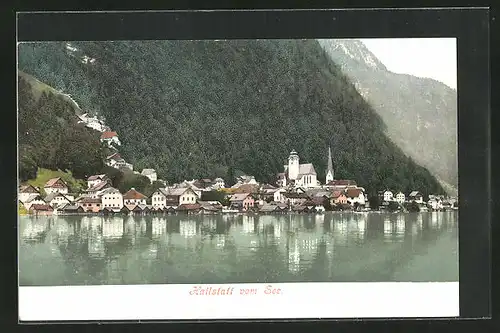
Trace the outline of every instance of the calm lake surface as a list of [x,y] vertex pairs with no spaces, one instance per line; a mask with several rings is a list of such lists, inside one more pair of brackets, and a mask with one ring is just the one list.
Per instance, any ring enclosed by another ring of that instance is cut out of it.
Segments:
[[313,282],[424,281],[458,281],[458,212],[439,212],[396,214],[380,213],[348,213],[328,212],[320,215],[271,215],[249,216],[245,215],[136,217],[81,217],[73,216],[35,217],[21,216],[19,223],[20,242],[19,255],[20,285],[25,286],[177,283],[192,283]]

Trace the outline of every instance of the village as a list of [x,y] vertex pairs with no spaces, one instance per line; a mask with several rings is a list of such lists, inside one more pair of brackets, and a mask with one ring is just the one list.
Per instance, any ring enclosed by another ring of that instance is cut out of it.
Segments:
[[[19,204],[29,215],[66,215],[111,214],[140,215],[185,213],[189,214],[248,213],[322,213],[326,211],[375,211],[408,212],[458,210],[458,198],[430,195],[426,199],[417,189],[409,193],[394,192],[390,189],[380,190],[375,200],[369,198],[365,189],[357,184],[355,180],[339,180],[335,179],[331,149],[329,147],[324,185],[320,183],[313,164],[309,163],[301,164],[298,153],[294,150],[290,152],[287,162],[283,167],[283,172],[276,175],[277,180],[276,184],[259,183],[252,175],[239,176],[235,185],[227,187],[223,178],[183,180],[183,182],[160,188],[153,193],[149,197],[132,188],[123,193],[112,187],[112,181],[106,174],[94,175],[87,178],[87,189],[81,193],[69,193],[69,188],[62,178],[54,178],[47,181],[42,189],[28,184],[19,186],[18,195]],[[151,183],[158,181],[165,184],[164,180],[158,179],[156,171],[150,167],[139,172],[134,170],[134,166],[122,158],[118,150],[121,144],[117,133],[105,125],[104,119],[86,114],[77,115],[79,123],[100,133],[100,140],[113,152],[103,161],[107,166],[120,170],[126,170],[147,177]]]
[[[277,175],[278,180],[276,184],[259,183],[253,176],[246,175],[238,177],[236,184],[226,188],[223,178],[186,180],[180,183],[158,189],[149,197],[132,188],[124,193],[113,187],[110,178],[105,174],[89,176],[87,180],[87,189],[82,193],[69,193],[69,186],[60,178],[49,179],[42,190],[31,185],[22,185],[19,189],[19,203],[31,215],[56,215],[121,214],[128,215],[171,214],[183,213],[187,214],[282,213],[323,213],[327,211],[377,211],[408,212],[458,210],[458,199],[432,195],[426,198],[417,190],[407,194],[401,192],[395,193],[389,189],[379,191],[376,200],[369,200],[366,191],[353,180],[335,180],[334,175],[331,150],[329,150],[325,184],[321,184],[317,179],[317,174],[312,164],[300,164],[298,153],[292,150],[288,158],[288,164],[283,166],[283,172]],[[114,153],[111,166],[117,168],[131,168],[132,165],[115,157],[120,154]],[[141,174],[149,178],[151,183],[158,181],[155,169],[144,169]],[[219,200],[205,199],[208,197],[213,198],[215,193]]]

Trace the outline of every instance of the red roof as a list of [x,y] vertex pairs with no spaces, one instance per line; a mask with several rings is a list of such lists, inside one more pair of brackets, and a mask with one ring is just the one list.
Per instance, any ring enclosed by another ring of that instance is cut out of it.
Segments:
[[347,196],[351,198],[354,198],[359,196],[362,192],[360,189],[354,188],[350,188],[348,189],[347,190]]
[[333,180],[326,185],[331,186],[341,186],[356,185],[356,182],[353,180]]
[[146,199],[146,196],[139,192],[134,189],[132,189],[123,195],[123,199]]
[[105,131],[107,132],[103,132],[101,136],[101,139],[109,139],[117,136],[117,133],[113,131]]

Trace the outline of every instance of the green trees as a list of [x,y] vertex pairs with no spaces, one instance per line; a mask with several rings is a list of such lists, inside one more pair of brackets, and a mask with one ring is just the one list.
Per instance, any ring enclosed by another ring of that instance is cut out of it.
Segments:
[[[415,165],[385,136],[383,122],[357,92],[341,71],[329,58],[315,40],[232,40],[218,43],[210,41],[153,41],[75,42],[78,52],[97,59],[94,64],[85,65],[75,56],[68,56],[64,43],[20,44],[19,67],[50,84],[64,86],[85,110],[100,110],[109,126],[118,133],[123,144],[120,151],[124,158],[140,168],[156,168],[159,178],[172,182],[196,178],[222,176],[228,185],[234,184],[237,173],[252,174],[259,181],[272,182],[277,172],[283,172],[283,165],[292,149],[298,150],[302,163],[313,163],[320,180],[324,181],[328,146],[332,147],[336,177],[354,179],[368,190],[400,186],[402,191],[442,192],[441,187],[428,171],[418,166],[409,170],[408,165]],[[25,161],[25,173],[29,173],[29,161]]]

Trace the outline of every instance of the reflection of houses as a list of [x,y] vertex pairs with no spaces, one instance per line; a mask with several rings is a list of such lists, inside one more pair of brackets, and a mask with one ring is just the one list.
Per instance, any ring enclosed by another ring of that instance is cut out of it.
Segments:
[[180,233],[183,237],[188,238],[194,237],[195,236],[197,232],[196,223],[195,221],[180,221],[179,223],[179,227]]
[[152,220],[152,236],[153,238],[157,238],[164,234],[166,230],[166,220],[161,218],[154,217]]
[[110,221],[106,221],[106,219],[102,224],[102,236],[107,239],[113,239],[120,238],[123,236],[124,232],[124,225],[123,221],[120,217],[119,219],[114,219]]
[[243,216],[242,219],[242,229],[243,233],[254,233],[255,231],[255,224],[254,217],[252,216]]
[[42,220],[33,220],[30,218],[26,218],[28,219],[24,219],[24,227],[22,230],[22,234],[21,234],[24,239],[35,239],[47,230],[49,226],[48,224],[50,224],[44,219],[42,223]]

